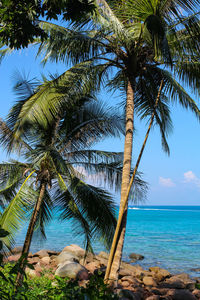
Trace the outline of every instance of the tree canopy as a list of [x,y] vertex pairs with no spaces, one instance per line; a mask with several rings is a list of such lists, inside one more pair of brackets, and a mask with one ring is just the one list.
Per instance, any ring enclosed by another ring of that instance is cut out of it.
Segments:
[[79,20],[83,17],[89,12],[93,11],[95,7],[93,0],[43,0],[45,1],[37,0],[0,0],[0,39],[3,45],[4,43],[11,48],[15,48],[18,49],[22,47],[27,47],[30,42],[33,42],[34,38],[39,37],[43,40],[46,36],[45,32],[40,28],[39,23],[39,18],[46,19],[46,20],[51,19],[58,20],[59,16],[62,16],[62,19],[67,20]]

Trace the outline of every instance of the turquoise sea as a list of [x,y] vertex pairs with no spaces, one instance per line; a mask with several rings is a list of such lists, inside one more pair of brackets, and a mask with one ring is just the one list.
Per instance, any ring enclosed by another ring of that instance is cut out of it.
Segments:
[[[193,276],[200,276],[200,272],[190,271],[194,268],[200,268],[200,206],[129,206],[127,229],[125,242],[123,259],[129,261],[128,255],[132,252],[138,253],[144,255],[145,259],[139,262],[140,265],[146,268],[150,266],[160,266],[165,268],[174,273],[186,272]],[[43,242],[35,235],[32,244],[31,251],[34,252],[42,248],[57,250],[62,250],[66,245],[75,244],[84,245],[84,241],[82,236],[77,236],[73,230],[74,225],[70,222],[62,222],[57,217],[47,226],[46,230],[47,240]],[[26,227],[17,235],[17,245],[22,245],[25,235]],[[104,249],[103,245],[96,241],[94,244],[94,252],[98,252]]]

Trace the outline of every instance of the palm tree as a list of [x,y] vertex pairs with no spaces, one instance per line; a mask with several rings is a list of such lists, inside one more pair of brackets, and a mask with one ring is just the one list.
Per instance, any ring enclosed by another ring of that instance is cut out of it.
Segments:
[[[199,109],[194,101],[183,88],[180,81],[195,89],[199,87],[198,73],[200,69],[198,50],[199,44],[199,24],[194,13],[195,4],[199,6],[199,1],[194,1],[194,5],[191,1],[168,1],[138,0],[118,1],[116,6],[114,1],[97,0],[96,5],[96,13],[90,18],[90,22],[86,24],[82,23],[77,27],[71,29],[41,21],[41,25],[47,33],[49,38],[40,44],[39,53],[45,52],[44,62],[49,59],[57,61],[70,62],[76,64],[71,70],[75,83],[79,84],[80,77],[84,80],[84,84],[78,87],[86,92],[89,85],[98,86],[106,78],[104,82],[107,87],[113,90],[120,89],[126,94],[126,124],[121,193],[120,213],[124,203],[130,179],[134,120],[134,113],[138,114],[141,118],[148,117],[152,112],[161,81],[163,80],[163,101],[160,101],[157,107],[156,120],[160,127],[164,148],[169,152],[165,134],[170,127],[169,108],[170,101],[178,101],[184,108],[188,108],[199,117]],[[63,95],[56,98],[54,92],[50,95],[45,88],[35,96],[21,106],[23,112],[16,116],[17,122],[14,129],[15,135],[15,140],[23,134],[24,125],[33,121],[34,115],[40,123],[55,119],[66,99]],[[118,243],[109,278],[116,281],[121,259],[125,233],[127,214],[127,207],[125,208]],[[67,75],[67,71],[57,79],[57,85],[61,86]],[[108,77],[110,69],[113,69],[113,77]],[[47,88],[54,89],[55,81]],[[44,97],[47,92],[49,97]],[[75,74],[79,74],[78,78]]]
[[[97,142],[107,136],[116,136],[123,132],[123,119],[116,113],[104,104],[94,101],[92,94],[74,101],[63,110],[56,122],[45,127],[36,122],[30,126],[27,123],[23,139],[18,139],[17,143],[13,144],[25,160],[23,163],[16,161],[0,164],[0,189],[1,203],[8,204],[1,217],[0,222],[3,229],[10,229],[9,242],[13,242],[15,232],[19,229],[27,218],[27,213],[31,215],[22,253],[21,269],[25,268],[25,260],[30,248],[33,233],[35,228],[39,228],[43,236],[45,236],[45,223],[51,219],[52,210],[55,205],[62,211],[61,219],[73,219],[81,225],[82,232],[78,226],[78,233],[85,234],[86,242],[86,249],[91,249],[91,238],[103,237],[107,246],[111,243],[116,223],[114,205],[112,198],[109,193],[86,182],[82,170],[94,177],[96,173],[109,187],[118,189],[121,178],[122,164],[122,153],[100,151],[90,148]],[[7,122],[0,121],[1,143],[9,150],[10,140],[13,136],[11,125],[23,100],[24,104],[27,100],[21,98],[13,107],[8,115]],[[36,87],[26,80],[19,81],[16,87],[20,97],[27,97],[27,91],[32,97]],[[145,189],[146,185],[138,176],[135,187],[139,191]],[[23,276],[19,274],[17,280],[19,284]]]

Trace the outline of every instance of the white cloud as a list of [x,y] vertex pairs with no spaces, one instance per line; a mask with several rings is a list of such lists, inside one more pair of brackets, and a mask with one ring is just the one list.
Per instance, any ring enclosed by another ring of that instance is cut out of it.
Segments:
[[199,187],[200,187],[200,178],[199,178],[191,171],[187,171],[189,172],[185,172],[184,175],[184,181],[185,183],[189,183],[189,182],[194,184]]
[[173,179],[169,178],[159,177],[159,184],[166,187],[174,187],[175,185],[175,183],[171,180]]

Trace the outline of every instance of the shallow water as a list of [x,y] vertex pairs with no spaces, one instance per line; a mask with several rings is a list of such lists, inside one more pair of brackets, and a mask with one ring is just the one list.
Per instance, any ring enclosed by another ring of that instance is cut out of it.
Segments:
[[[143,254],[146,258],[138,263],[146,268],[157,265],[165,268],[174,273],[186,272],[193,276],[200,276],[200,273],[190,271],[193,268],[200,268],[200,206],[142,206],[138,207],[129,207],[127,228],[123,258],[128,261],[128,255],[132,252]],[[46,230],[47,240],[43,242],[35,235],[32,244],[31,251],[34,252],[42,248],[57,250],[62,250],[65,246],[73,243],[82,246],[84,245],[83,237],[73,232],[74,224],[71,222],[60,222],[56,216],[53,221],[47,226]],[[22,245],[25,234],[26,227],[17,235],[17,244]],[[98,242],[94,242],[94,251],[98,252],[104,249],[103,245]]]

